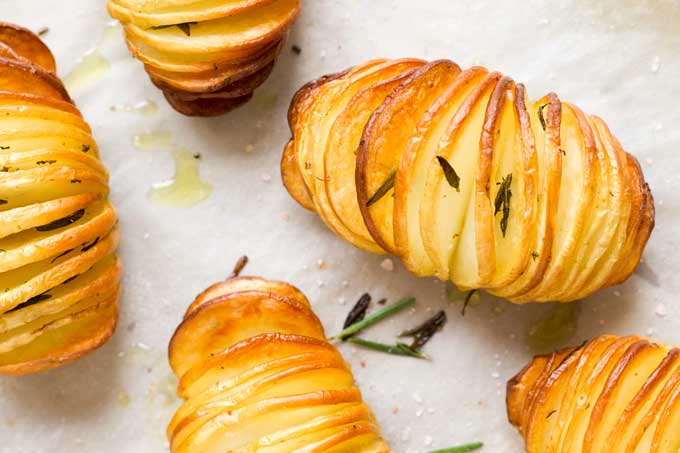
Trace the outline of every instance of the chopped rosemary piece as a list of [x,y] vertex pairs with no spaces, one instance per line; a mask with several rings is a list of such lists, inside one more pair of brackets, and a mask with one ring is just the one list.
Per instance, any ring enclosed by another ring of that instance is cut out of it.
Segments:
[[536,261],[536,259],[540,256],[538,252],[537,251],[533,251],[531,255],[533,260]]
[[544,116],[543,111],[549,104],[545,104],[540,106],[538,110],[538,114],[539,120],[544,131],[546,130],[546,121]]
[[0,199],[0,205],[8,204],[8,201],[4,199]]
[[453,447],[443,449],[435,450],[428,453],[463,453],[471,451],[477,450],[483,447],[483,443],[479,442],[474,443]]
[[419,350],[433,337],[435,333],[439,331],[447,321],[446,313],[442,310],[437,313],[432,317],[420,325],[412,329],[403,332],[399,334],[399,337],[413,337],[414,340],[410,347],[415,350]]
[[235,278],[239,276],[242,271],[248,263],[249,259],[246,255],[242,255],[237,261],[232,271],[232,273],[229,278]]
[[375,350],[395,355],[406,356],[423,359],[430,359],[427,355],[403,343],[397,343],[394,345],[389,345],[366,340],[360,338],[352,337],[346,340],[354,344]]
[[367,202],[365,207],[370,207],[381,199],[394,187],[396,175],[396,171],[393,171],[389,176],[378,189],[375,193]]
[[48,294],[41,294],[31,298],[24,302],[16,306],[8,311],[3,314],[5,314],[17,311],[21,309],[38,303],[51,298],[52,296]]
[[186,23],[173,24],[156,26],[152,27],[151,28],[155,30],[159,30],[174,27],[176,26],[188,36],[191,36],[191,28],[189,28],[193,25],[197,25],[199,23],[197,22],[184,22]]
[[38,165],[43,165],[56,163],[56,160],[40,160],[35,163]]
[[474,294],[478,292],[478,291],[479,290],[476,289],[469,291],[465,298],[461,313],[462,316],[465,316],[467,308],[469,305]]
[[349,337],[378,322],[390,316],[395,314],[416,302],[415,298],[410,297],[388,306],[383,309],[348,327],[338,334],[329,338],[329,341],[338,339],[345,340]]
[[45,36],[49,31],[49,28],[45,26],[46,27],[43,27],[37,31],[38,36],[41,37]]
[[453,167],[451,165],[444,157],[440,156],[436,156],[438,162],[441,167],[445,177],[450,186],[460,193],[460,178]]
[[81,150],[82,152],[87,153],[90,149],[91,148],[90,145],[84,145],[86,144],[82,145]]
[[10,149],[10,146],[0,146],[0,150],[6,150]]
[[48,224],[37,227],[36,226],[36,230],[42,232],[49,231],[65,227],[77,221],[82,218],[85,213],[85,209],[80,209],[73,214],[64,218],[56,220]]
[[368,308],[371,301],[371,297],[368,293],[364,293],[359,299],[355,305],[351,310],[348,315],[343,325],[343,329],[344,329],[364,319]]
[[502,211],[502,217],[500,223],[500,227],[504,238],[507,230],[507,226],[510,212],[510,202],[512,195],[511,187],[512,181],[512,173],[510,173],[505,177],[503,178],[501,183],[496,183],[500,186],[496,195],[494,205],[494,216]]

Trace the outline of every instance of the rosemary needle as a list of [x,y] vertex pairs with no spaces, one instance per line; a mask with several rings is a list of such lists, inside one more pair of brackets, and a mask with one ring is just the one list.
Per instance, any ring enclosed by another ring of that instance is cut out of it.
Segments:
[[362,320],[351,325],[340,332],[340,333],[329,338],[329,341],[338,339],[345,340],[349,337],[378,322],[385,318],[397,313],[407,307],[413,304],[416,300],[413,296],[402,300],[379,311],[369,316]]
[[478,443],[473,443],[454,447],[437,450],[428,453],[462,453],[477,450],[483,447],[483,443],[477,442]]
[[394,345],[389,345],[366,340],[354,337],[350,337],[345,341],[375,350],[395,355],[406,356],[422,359],[430,359],[427,355],[403,343],[397,343]]

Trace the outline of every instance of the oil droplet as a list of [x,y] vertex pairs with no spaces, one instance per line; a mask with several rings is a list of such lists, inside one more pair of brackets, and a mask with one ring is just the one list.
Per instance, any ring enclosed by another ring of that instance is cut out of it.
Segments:
[[162,205],[176,207],[190,207],[200,202],[209,197],[212,192],[212,186],[201,179],[199,171],[199,160],[189,151],[182,148],[173,150],[173,154],[175,162],[175,173],[174,178],[168,181],[156,184],[152,188],[149,195],[152,202]]
[[117,398],[117,402],[118,406],[122,408],[127,407],[130,403],[131,399],[128,393],[124,391],[123,391],[118,394]]
[[534,354],[543,354],[553,351],[571,339],[575,335],[578,325],[578,321],[581,311],[581,305],[577,302],[572,303],[560,303],[545,317],[532,326],[529,332],[527,341],[531,352]]
[[165,132],[153,132],[149,133],[144,133],[133,136],[133,146],[140,151],[147,151],[157,149],[167,149],[172,147],[172,140],[170,134]]
[[93,49],[78,61],[76,67],[64,78],[64,82],[68,91],[75,91],[80,90],[95,83],[103,77],[110,67],[109,63],[97,49]]
[[115,105],[110,107],[110,111],[119,112],[135,113],[147,117],[151,116],[155,114],[159,111],[158,105],[154,101],[150,100],[146,100],[133,104]]

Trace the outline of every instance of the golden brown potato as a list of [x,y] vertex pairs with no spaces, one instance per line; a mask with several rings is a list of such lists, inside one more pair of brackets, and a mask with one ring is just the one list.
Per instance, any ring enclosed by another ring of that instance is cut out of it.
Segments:
[[236,277],[214,285],[199,295],[187,311],[169,346],[170,363],[179,380],[178,395],[186,400],[170,422],[167,432],[173,453],[246,453],[250,452],[273,453],[305,452],[310,453],[390,453],[389,447],[380,435],[380,430],[370,409],[363,401],[359,390],[354,383],[351,370],[336,348],[326,341],[323,329],[305,296],[291,285],[254,277]]
[[525,440],[527,453],[563,452],[586,453],[606,452],[611,453],[677,453],[680,449],[680,349],[668,347],[641,337],[621,337],[604,335],[577,348],[569,348],[549,355],[536,357],[530,364],[508,383],[507,406],[510,422],[517,427]]
[[98,150],[90,129],[69,97],[62,83],[54,74],[54,59],[45,45],[30,31],[14,25],[0,23],[0,47],[9,49],[0,58],[0,374],[24,374],[52,368],[74,360],[102,345],[112,334],[116,325],[121,269],[114,252],[119,240],[116,215],[108,200],[108,175],[98,156]]
[[550,94],[529,104],[524,86],[499,73],[478,66],[463,70],[450,60],[424,61],[404,58],[400,60],[374,60],[305,85],[293,98],[288,118],[293,137],[284,150],[281,166],[283,183],[296,201],[317,213],[333,232],[363,250],[396,254],[413,274],[450,280],[464,291],[481,288],[517,303],[536,301],[573,301],[604,287],[625,281],[635,269],[654,225],[654,201],[636,160],[624,150],[603,121]]
[[222,114],[248,101],[255,90],[269,77],[289,30],[299,13],[300,0],[161,0],[152,2],[136,0],[107,0],[108,11],[123,24],[128,46],[133,55],[142,62],[153,83],[162,90],[169,103],[180,113],[193,116],[213,116]]

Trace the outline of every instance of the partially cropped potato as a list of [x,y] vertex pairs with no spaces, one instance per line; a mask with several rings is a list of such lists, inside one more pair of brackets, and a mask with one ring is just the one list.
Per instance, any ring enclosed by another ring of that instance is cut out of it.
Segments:
[[108,175],[98,156],[98,150],[90,130],[55,73],[54,59],[48,48],[30,31],[10,24],[0,23],[0,374],[24,374],[56,367],[76,359],[102,345],[113,333],[117,318],[121,267],[114,253],[119,240],[116,215],[108,200]]
[[560,452],[587,453],[605,452],[612,453],[677,453],[680,449],[680,349],[668,347],[640,337],[602,336],[577,348],[570,348],[545,356],[536,357],[528,366],[508,383],[507,403],[509,420],[519,429],[526,442],[526,452],[531,453]]
[[248,101],[255,90],[268,78],[288,32],[299,12],[301,0],[201,0],[197,1],[177,0],[144,1],[140,0],[107,0],[108,11],[123,24],[128,46],[133,55],[142,62],[153,83],[162,90],[169,103],[180,113],[195,116],[210,116],[222,114]]
[[550,94],[530,104],[524,86],[499,73],[478,66],[463,70],[451,61],[401,60],[374,60],[308,84],[297,92],[290,107],[289,121],[293,137],[285,148],[281,165],[283,182],[291,195],[303,206],[316,212],[334,233],[363,250],[396,254],[413,274],[450,280],[463,290],[480,288],[518,303],[533,301],[571,301],[585,297],[600,288],[622,282],[635,270],[654,224],[654,201],[636,160],[624,150],[603,121]]
[[287,284],[251,277],[236,277],[212,286],[198,296],[185,315],[169,346],[170,365],[179,378],[178,395],[187,401],[176,412],[167,431],[173,453],[283,453],[296,452],[319,453],[390,453],[389,448],[380,435],[380,430],[369,407],[362,400],[361,393],[354,383],[351,370],[337,350],[325,340],[323,329],[302,292]]

